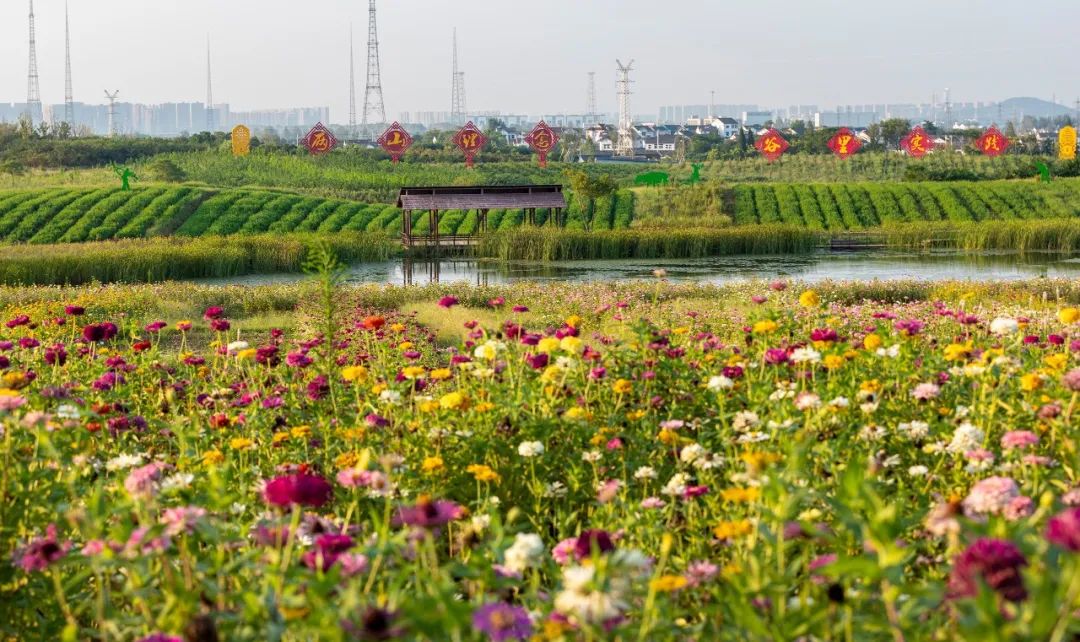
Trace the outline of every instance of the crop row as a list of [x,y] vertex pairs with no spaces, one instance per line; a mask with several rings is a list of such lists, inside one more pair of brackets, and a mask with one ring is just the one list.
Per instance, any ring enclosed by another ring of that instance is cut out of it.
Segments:
[[780,223],[803,226],[817,230],[851,230],[887,224],[926,221],[974,222],[994,220],[1031,220],[1080,216],[1080,181],[1063,179],[1050,184],[1014,181],[978,182],[873,183],[825,184],[769,184],[739,185],[733,188],[733,218],[736,224],[761,224]]

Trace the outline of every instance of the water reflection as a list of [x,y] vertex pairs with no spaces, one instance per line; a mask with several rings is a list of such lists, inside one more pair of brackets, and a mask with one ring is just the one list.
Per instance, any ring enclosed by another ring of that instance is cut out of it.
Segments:
[[[463,282],[481,285],[550,280],[575,281],[653,279],[654,269],[663,268],[669,280],[720,283],[748,279],[792,278],[812,282],[827,279],[845,280],[902,279],[933,280],[1012,280],[1039,277],[1080,277],[1080,259],[1057,254],[1000,252],[962,253],[951,251],[909,252],[872,250],[849,252],[820,252],[811,254],[772,256],[728,256],[697,259],[639,260],[635,259],[546,262],[502,261],[468,259],[416,260],[405,258],[385,262],[357,264],[348,269],[347,281],[354,283],[388,283],[406,285],[446,282]],[[293,274],[263,274],[200,281],[205,283],[260,284],[296,281],[305,277]]]

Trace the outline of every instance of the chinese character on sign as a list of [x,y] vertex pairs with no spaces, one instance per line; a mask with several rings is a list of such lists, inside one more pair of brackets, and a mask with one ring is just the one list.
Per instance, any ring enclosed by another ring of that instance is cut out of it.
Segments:
[[789,148],[789,144],[777,130],[770,128],[767,132],[758,138],[755,142],[755,146],[762,155],[766,157],[769,162],[773,162],[781,157]]
[[1059,132],[1059,160],[1072,160],[1076,158],[1077,144],[1077,131],[1075,127],[1069,126],[1064,126]]
[[394,122],[382,135],[377,141],[380,147],[390,155],[393,163],[396,164],[412,144],[413,140],[409,134],[398,122]]
[[845,159],[856,153],[862,146],[861,140],[847,128],[841,128],[827,143],[829,149],[841,159]]
[[316,155],[329,152],[337,146],[338,142],[332,133],[320,122],[313,127],[303,139],[303,143],[310,153]]
[[991,126],[976,140],[976,145],[983,154],[990,157],[995,157],[1001,154],[1008,148],[1009,144],[1007,137],[999,130],[995,126]]
[[933,150],[934,146],[933,141],[921,126],[916,126],[901,141],[901,148],[914,158],[921,158]]
[[249,128],[241,124],[233,128],[231,136],[232,152],[234,156],[245,156],[249,154],[250,150],[250,145],[251,133]]
[[481,131],[470,120],[455,136],[453,140],[454,144],[464,153],[467,167],[472,167],[475,155],[482,149],[487,142],[487,139]]
[[526,143],[536,152],[539,158],[539,164],[542,168],[547,166],[547,156],[557,143],[559,139],[557,135],[542,119],[525,139]]

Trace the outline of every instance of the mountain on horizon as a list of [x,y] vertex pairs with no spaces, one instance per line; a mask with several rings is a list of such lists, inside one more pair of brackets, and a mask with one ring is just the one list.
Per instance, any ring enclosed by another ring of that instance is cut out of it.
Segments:
[[1049,101],[1033,97],[1013,97],[1000,102],[1000,108],[1005,120],[1013,119],[1014,112],[1017,116],[1029,116],[1038,118],[1047,117],[1057,117],[1071,115],[1075,112],[1069,107]]

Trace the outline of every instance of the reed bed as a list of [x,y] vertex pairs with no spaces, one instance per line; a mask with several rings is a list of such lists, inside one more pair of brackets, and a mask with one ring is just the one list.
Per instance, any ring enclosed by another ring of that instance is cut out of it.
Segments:
[[310,247],[318,243],[328,243],[341,260],[349,262],[386,260],[399,250],[399,246],[385,235],[351,232],[342,232],[331,235],[309,234],[217,237],[137,239],[78,244],[30,245],[5,246],[0,257],[0,283],[12,285],[74,285],[94,282],[141,283],[184,279],[224,277],[255,273],[298,272]]
[[482,238],[478,251],[480,256],[508,260],[532,260],[545,261],[591,259],[643,258],[691,258],[735,254],[776,254],[809,252],[822,243],[827,236],[819,232],[791,225],[759,225],[724,228],[692,228],[657,230],[615,230],[590,232],[573,230],[535,229],[523,228],[497,232]]
[[1050,252],[1071,253],[1080,251],[1080,219],[1048,219],[1044,220],[963,222],[928,222],[883,226],[879,231],[888,246],[908,248],[932,247],[956,249],[968,251],[1007,250],[1022,252]]

